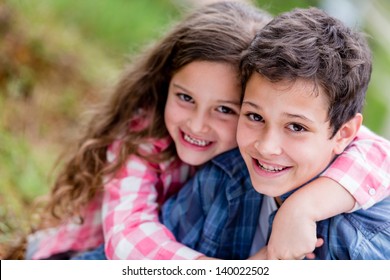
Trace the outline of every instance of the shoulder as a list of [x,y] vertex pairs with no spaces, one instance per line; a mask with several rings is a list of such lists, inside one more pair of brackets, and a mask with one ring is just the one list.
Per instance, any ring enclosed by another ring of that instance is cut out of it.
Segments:
[[200,185],[203,185],[203,188],[208,188],[207,193],[211,189],[218,192],[224,192],[234,196],[239,196],[253,189],[248,171],[244,161],[237,147],[235,149],[225,152],[211,160],[196,173],[197,180],[201,181]]
[[[163,138],[152,138],[146,139],[143,143],[139,145],[138,151],[141,155],[146,156],[151,156],[156,155],[168,149],[171,143],[172,143],[172,139],[169,137],[165,137]],[[120,140],[116,140],[110,144],[107,149],[107,158],[108,162],[112,162],[116,160],[117,157],[120,152],[123,142]],[[129,155],[129,157],[131,156],[133,155]]]
[[359,229],[363,232],[374,234],[379,231],[380,231],[384,228],[390,228],[390,215],[387,214],[390,213],[390,197],[388,197],[383,200],[377,203],[371,207],[365,210],[361,209],[354,212],[342,214],[343,217],[348,220],[350,224]]
[[388,214],[390,210],[390,198],[387,198],[366,210],[360,210],[350,213],[341,214],[329,219],[329,235],[328,237],[329,247],[333,255],[342,256],[347,252],[350,259],[390,259],[390,217]]
[[211,160],[211,164],[217,167],[228,176],[231,178],[235,178],[245,176],[249,176],[249,174],[244,161],[240,153],[238,148],[237,148],[230,150],[218,156]]
[[364,126],[362,126],[353,141],[346,150],[348,152],[349,149],[352,152],[358,153],[364,156],[364,158],[370,159],[378,157],[384,159],[389,157],[390,151],[390,141],[376,134]]
[[361,209],[350,213],[345,213],[337,215],[330,219],[333,221],[330,226],[337,228],[341,232],[343,232],[343,229],[353,228],[362,233],[366,238],[370,239],[377,233],[386,228],[390,228],[390,215],[387,214],[390,212],[390,197],[388,197],[369,208],[365,210]]

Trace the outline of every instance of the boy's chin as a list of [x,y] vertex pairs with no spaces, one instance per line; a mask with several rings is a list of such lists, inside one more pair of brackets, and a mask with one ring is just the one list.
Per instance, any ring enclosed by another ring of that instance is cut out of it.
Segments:
[[266,188],[263,187],[265,186],[253,186],[256,191],[257,192],[261,194],[266,195],[270,197],[276,197],[282,195],[277,192],[272,191]]
[[180,160],[189,165],[197,167],[202,165],[206,163],[207,162],[213,158],[207,157],[200,157],[190,156],[187,154],[188,155],[179,156]]
[[258,193],[269,196],[270,197],[278,197],[283,195],[291,191],[297,189],[293,187],[292,188],[287,190],[284,188],[282,189],[281,187],[275,186],[270,187],[269,185],[256,185],[258,186],[253,185],[254,188]]

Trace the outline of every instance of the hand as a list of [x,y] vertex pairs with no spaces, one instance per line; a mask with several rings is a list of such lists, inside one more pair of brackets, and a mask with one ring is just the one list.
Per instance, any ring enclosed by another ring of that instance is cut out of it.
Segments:
[[[316,249],[317,247],[321,247],[324,243],[324,240],[322,238],[318,238],[316,243],[315,245]],[[315,254],[313,253],[308,253],[307,255],[306,253],[306,258],[309,259],[315,259]]]
[[311,259],[315,257],[313,253],[314,249],[323,245],[323,239],[317,239],[316,232],[316,222],[326,219],[344,212],[350,211],[356,203],[353,196],[343,187],[337,182],[325,177],[320,177],[296,191],[286,199],[275,216],[267,251],[267,257],[273,259],[301,259],[305,257]]
[[247,259],[250,260],[267,260],[267,246],[264,247],[259,251],[255,254],[249,258]]
[[272,230],[268,245],[266,259],[302,259],[306,257],[312,259],[316,256],[312,253],[316,247],[322,246],[324,240],[316,238],[316,223],[310,216],[306,215],[307,211],[302,204],[298,208],[296,204],[288,203],[288,199],[281,206],[276,215],[272,226]]

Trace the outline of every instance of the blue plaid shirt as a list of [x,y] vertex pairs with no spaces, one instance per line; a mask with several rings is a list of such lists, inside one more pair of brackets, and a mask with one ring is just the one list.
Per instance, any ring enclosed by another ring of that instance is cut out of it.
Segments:
[[[162,209],[161,220],[174,234],[178,241],[210,257],[225,259],[247,259],[249,255],[253,239],[259,220],[259,212],[264,196],[255,191],[251,184],[248,171],[238,149],[234,149],[217,157],[203,167],[180,192],[165,203]],[[317,234],[325,240],[324,245],[315,250],[317,259],[390,259],[390,197],[366,210],[361,210],[350,213],[345,213],[317,223]]]

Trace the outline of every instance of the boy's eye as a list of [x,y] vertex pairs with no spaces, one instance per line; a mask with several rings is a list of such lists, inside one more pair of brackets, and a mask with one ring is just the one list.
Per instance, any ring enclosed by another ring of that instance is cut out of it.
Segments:
[[288,127],[291,131],[296,132],[302,132],[307,131],[306,128],[301,125],[293,123],[293,124],[288,125]]
[[190,96],[186,94],[180,93],[178,93],[177,96],[178,96],[180,100],[187,102],[193,103],[193,98]]
[[255,122],[259,122],[263,121],[263,117],[261,115],[253,113],[247,113],[246,115],[248,119]]
[[234,114],[235,112],[235,111],[228,107],[224,106],[220,106],[217,108],[217,112],[218,111],[224,114]]

